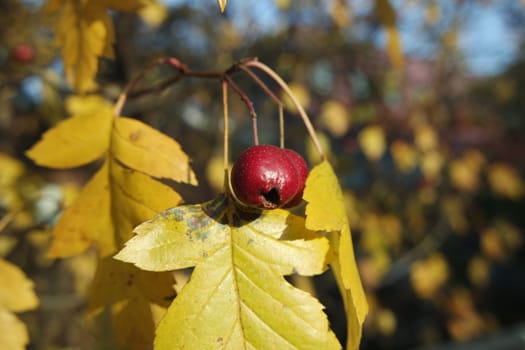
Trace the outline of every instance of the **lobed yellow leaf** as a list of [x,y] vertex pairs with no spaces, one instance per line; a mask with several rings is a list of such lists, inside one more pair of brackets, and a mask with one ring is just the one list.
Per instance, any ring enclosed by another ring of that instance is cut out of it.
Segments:
[[61,216],[53,229],[53,240],[48,252],[51,257],[66,257],[75,255],[81,253],[90,247],[93,243],[97,242],[97,248],[102,252],[107,254],[116,251],[116,246],[113,232],[114,230],[113,223],[110,217],[110,208],[109,169],[106,161],[102,167],[90,180],[82,190],[76,200]]
[[75,167],[87,164],[101,157],[107,150],[109,146],[111,122],[113,118],[111,113],[108,109],[104,109],[97,113],[86,115],[79,115],[68,118],[44,133],[42,138],[25,154],[38,165],[61,169]]
[[180,195],[168,186],[157,181],[148,176],[134,170],[122,166],[116,162],[111,162],[110,173],[111,209],[111,217],[116,230],[116,234],[117,246],[122,247],[123,243],[132,237],[132,231],[134,227],[140,223],[150,219],[157,213],[179,204],[182,199]]
[[11,312],[4,308],[0,307],[0,328],[2,331],[0,334],[0,349],[13,350],[25,350],[26,346],[29,342],[29,338],[27,330],[25,325]]
[[52,0],[47,3],[46,10],[51,13],[58,12],[58,17],[55,23],[56,41],[58,46],[62,47],[62,54],[66,76],[71,84],[80,92],[84,92],[95,89],[97,85],[95,79],[98,67],[98,58],[102,56],[112,57],[113,53],[114,33],[113,25],[107,7],[102,3],[98,1],[66,0]]
[[306,229],[328,232],[328,237],[335,254],[335,258],[331,263],[332,270],[343,297],[347,319],[347,350],[357,349],[360,342],[362,325],[368,311],[368,306],[357,267],[352,244],[350,229],[344,206],[344,200],[341,188],[331,166],[326,160],[312,169],[307,179],[303,197],[307,201],[306,212]]
[[182,150],[179,144],[173,139],[153,128],[137,120],[123,117],[119,117],[115,121],[112,136],[112,154],[120,161],[129,167],[137,170],[154,177],[171,179],[175,181],[196,185],[197,181],[195,175],[189,165],[189,158]]
[[94,314],[101,312],[105,306],[110,306],[110,310],[116,335],[119,342],[128,345],[130,349],[144,349],[150,347],[153,341],[154,331],[156,323],[153,317],[152,308],[154,303],[163,307],[168,306],[175,293],[173,287],[174,280],[172,274],[165,272],[159,273],[140,270],[132,265],[115,260],[111,257],[107,257],[100,260],[92,283],[89,295],[89,309]]
[[[144,269],[157,270],[168,270],[196,266],[189,281],[171,305],[156,331],[155,349],[257,348],[262,349],[339,349],[340,345],[329,327],[321,305],[310,295],[291,286],[282,276],[294,272],[307,275],[323,272],[329,247],[326,238],[304,228],[304,220],[283,210],[263,211],[258,214],[239,212],[224,195],[202,205],[187,205],[168,210],[136,228],[136,234],[114,258],[131,262]],[[289,240],[282,237],[295,238]]]
[[93,115],[103,111],[109,115],[113,115],[114,107],[113,103],[112,103],[102,96],[98,94],[91,94],[89,95],[74,95],[67,98],[65,102],[66,108],[68,113],[73,116],[82,115]]
[[18,312],[30,310],[38,306],[39,302],[37,297],[33,290],[33,282],[27,278],[23,272],[16,266],[0,258],[0,276],[2,276],[2,283],[0,286],[0,308],[4,308],[11,311]]

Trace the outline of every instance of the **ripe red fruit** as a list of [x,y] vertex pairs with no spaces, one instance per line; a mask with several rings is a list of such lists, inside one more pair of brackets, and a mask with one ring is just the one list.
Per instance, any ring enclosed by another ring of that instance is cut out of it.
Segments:
[[296,194],[289,202],[284,205],[285,208],[289,208],[294,207],[300,204],[302,200],[304,187],[309,171],[306,163],[303,157],[298,153],[290,149],[283,149],[283,150],[294,166],[297,171],[298,179],[300,188]]
[[36,54],[35,50],[31,45],[23,43],[16,46],[12,49],[12,54],[13,56],[18,62],[23,63],[28,63],[32,62],[35,58]]
[[237,198],[245,205],[268,209],[273,209],[284,206],[289,207],[294,202],[299,203],[308,171],[306,164],[300,155],[293,151],[270,145],[257,145],[249,148],[243,152],[232,168],[231,177],[232,188]]

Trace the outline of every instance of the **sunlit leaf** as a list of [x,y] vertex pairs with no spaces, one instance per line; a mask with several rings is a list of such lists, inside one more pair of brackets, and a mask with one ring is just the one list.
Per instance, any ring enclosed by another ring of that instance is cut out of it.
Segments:
[[[159,26],[168,17],[169,11],[165,4],[154,0],[145,1],[144,6],[140,9],[139,14],[142,20],[151,27],[155,28]],[[119,1],[121,3],[123,2]]]
[[[82,190],[76,200],[62,215],[53,229],[54,238],[48,252],[51,257],[65,257],[80,254],[96,242],[99,250],[106,253],[113,252],[116,248],[113,223],[110,217],[110,204],[109,169],[106,163],[90,180]],[[96,215],[90,215],[87,213],[96,213]]]
[[335,252],[335,258],[331,266],[337,282],[343,296],[347,318],[347,349],[352,350],[358,348],[361,337],[361,328],[368,311],[368,306],[357,267],[352,244],[350,229],[344,206],[343,194],[336,176],[328,162],[324,161],[312,169],[308,177],[303,197],[308,203],[306,207],[306,227],[312,230],[328,232],[328,237]]
[[419,126],[414,130],[414,141],[419,150],[423,152],[429,152],[434,150],[438,147],[439,143],[439,137],[435,129],[431,126],[427,124]]
[[11,311],[17,312],[26,311],[35,308],[39,303],[37,298],[33,290],[33,284],[18,267],[0,258],[0,276],[2,276],[2,283],[0,286],[0,308],[5,308]]
[[490,165],[488,172],[488,180],[492,191],[498,195],[514,200],[521,198],[525,193],[525,185],[520,175],[516,169],[510,165],[505,163],[495,163]]
[[182,150],[179,144],[171,138],[151,127],[137,120],[122,117],[118,117],[115,121],[112,137],[112,153],[117,159],[129,167],[137,170],[154,177],[171,179],[176,181],[188,183],[196,185],[197,181],[195,175],[189,165],[189,158]]
[[[309,105],[311,100],[310,94],[308,88],[304,84],[297,82],[293,82],[288,84],[289,88],[298,101],[301,106],[305,107]],[[287,94],[283,92],[282,98],[285,106],[289,110],[293,113],[297,113],[297,109],[295,105]]]
[[4,308],[0,307],[0,329],[2,329],[0,336],[0,349],[13,350],[25,350],[26,346],[29,342],[28,332],[24,323],[19,320],[13,313]]
[[75,167],[87,164],[101,157],[108,148],[110,140],[110,130],[113,117],[111,111],[104,105],[100,105],[101,109],[93,114],[82,114],[71,117],[63,121],[53,128],[44,133],[42,139],[26,152],[27,156],[34,161],[38,165],[61,169]]
[[221,13],[224,13],[227,3],[227,0],[217,0],[218,5]]
[[487,286],[490,281],[490,265],[489,261],[485,258],[481,256],[475,256],[469,261],[467,270],[469,279],[472,284],[478,287],[483,287]]
[[436,253],[423,260],[417,261],[411,266],[410,273],[410,277],[412,285],[416,293],[422,298],[429,299],[433,297],[445,283],[449,276],[449,267],[444,257],[440,253]]
[[16,159],[4,153],[0,153],[0,186],[8,186],[13,184],[19,176],[20,177],[24,173],[25,169],[23,163]]
[[449,194],[451,195],[444,195],[441,199],[441,211],[442,215],[447,221],[453,231],[459,233],[464,233],[469,229],[470,225],[469,221],[466,215],[465,201],[461,196],[455,195]]
[[363,152],[370,161],[376,161],[380,159],[384,153],[386,148],[385,134],[382,128],[378,126],[373,125],[365,128],[359,133],[358,137],[358,141],[361,148]]
[[[319,303],[307,293],[294,288],[281,277],[294,272],[305,275],[318,274],[325,269],[328,241],[320,235],[305,230],[303,219],[283,210],[263,211],[259,213],[245,213],[235,208],[226,197],[220,196],[210,202],[200,205],[180,206],[161,213],[151,220],[142,224],[135,229],[136,234],[114,258],[132,262],[142,269],[155,270],[170,270],[196,266],[189,281],[178,295],[159,325],[156,334],[155,349],[192,348],[196,349],[253,347],[259,349],[295,349],[299,348],[336,349],[340,347],[334,335],[329,329],[327,320]],[[194,329],[199,329],[199,337],[194,336]]]
[[151,309],[155,303],[166,308],[175,294],[173,287],[174,282],[171,273],[164,272],[160,273],[140,270],[132,265],[117,261],[110,256],[99,261],[89,294],[89,309],[95,314],[101,312],[105,306],[109,306],[117,339],[123,344],[129,344],[131,349],[143,349],[151,346],[156,323]]
[[81,115],[93,115],[103,111],[109,114],[113,114],[114,110],[114,105],[109,101],[101,95],[97,94],[89,94],[87,95],[73,95],[67,98],[65,102],[66,109],[69,114],[74,116]]
[[400,140],[395,140],[397,141],[392,142],[390,149],[392,155],[396,165],[399,170],[403,172],[409,172],[413,170],[417,165],[417,159],[418,161],[417,153],[413,146],[404,141]]
[[62,54],[66,76],[71,84],[80,92],[85,92],[96,88],[95,78],[98,67],[98,58],[104,56],[110,56],[114,53],[111,48],[114,42],[114,29],[107,8],[96,1],[64,0],[49,0],[47,6],[48,12],[53,13],[58,12],[58,17],[55,23],[56,41],[58,46],[62,48]]
[[211,157],[208,161],[206,168],[206,178],[208,182],[212,189],[218,193],[224,191],[224,178],[225,174],[223,157],[215,155]]
[[421,159],[421,170],[424,176],[429,179],[439,179],[445,160],[444,156],[437,150],[434,150],[424,154]]
[[348,130],[350,126],[350,114],[347,110],[342,103],[334,100],[329,100],[322,105],[321,110],[321,120],[323,124],[328,130],[330,133],[336,137],[340,137],[344,135]]
[[332,2],[332,7],[330,13],[332,19],[336,25],[340,27],[344,27],[349,25],[351,20],[351,11],[346,1],[338,0]]
[[33,309],[39,305],[38,299],[33,289],[33,282],[27,278],[25,274],[16,266],[0,258],[0,275],[2,279],[0,286],[0,330],[0,349],[19,350],[25,349],[25,346],[29,341],[28,333],[25,325],[12,313],[25,311]]
[[404,58],[400,33],[396,26],[397,22],[397,15],[389,0],[375,0],[375,12],[385,29],[387,37],[387,51],[394,66],[399,69],[404,65]]
[[461,158],[450,161],[448,166],[449,170],[449,174],[452,184],[457,188],[464,191],[472,192],[478,189],[480,184],[480,174],[482,167],[485,163],[485,158],[479,150],[469,149]]

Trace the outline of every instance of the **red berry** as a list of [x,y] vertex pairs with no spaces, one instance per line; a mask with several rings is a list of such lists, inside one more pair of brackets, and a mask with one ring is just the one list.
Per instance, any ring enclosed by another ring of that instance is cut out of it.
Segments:
[[232,188],[236,196],[243,204],[260,208],[269,209],[273,209],[284,206],[291,202],[304,188],[303,169],[297,169],[303,165],[295,165],[301,163],[296,159],[295,155],[291,156],[288,151],[272,145],[257,145],[249,148],[243,152],[232,168],[231,177]]
[[300,204],[302,200],[304,187],[309,171],[306,163],[303,157],[298,153],[290,149],[283,149],[283,150],[292,163],[296,169],[298,174],[299,187],[298,191],[294,197],[283,207],[288,208],[294,207]]
[[27,44],[23,43],[25,44],[20,44],[16,46],[12,49],[12,54],[13,56],[18,62],[23,63],[28,63],[32,62],[35,58],[36,57],[36,53],[34,49],[31,45]]

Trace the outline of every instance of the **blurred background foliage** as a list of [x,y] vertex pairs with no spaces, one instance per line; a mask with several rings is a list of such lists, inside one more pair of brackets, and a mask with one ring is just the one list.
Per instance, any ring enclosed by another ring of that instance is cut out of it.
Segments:
[[[411,349],[446,343],[470,341],[521,325],[525,318],[524,196],[525,146],[525,2],[517,0],[418,0],[302,0],[229,1],[225,15],[220,16],[215,0],[146,0],[139,14],[112,14],[116,30],[115,59],[100,61],[98,92],[112,101],[139,70],[156,58],[173,55],[194,69],[223,70],[242,57],[256,57],[277,71],[290,84],[311,117],[344,189],[358,262],[371,308],[365,327],[361,349]],[[61,172],[34,167],[23,154],[47,129],[67,117],[66,99],[73,94],[63,77],[61,57],[53,43],[52,18],[44,14],[40,0],[2,0],[0,6],[0,256],[18,265],[34,282],[41,307],[19,315],[28,326],[32,349],[95,349],[97,331],[84,318],[86,289],[93,273],[94,259],[91,253],[61,261],[46,258],[50,226],[93,171],[93,165]],[[191,157],[201,185],[197,188],[179,188],[188,202],[204,201],[222,189],[222,112],[220,86],[216,81],[184,79],[158,92],[129,100],[123,114],[139,118],[177,139]],[[278,143],[278,109],[269,97],[244,75],[233,77],[252,100],[259,117],[260,139],[265,143]],[[336,333],[344,339],[344,323],[338,291],[329,274],[315,279],[316,293],[324,304]],[[231,99],[232,159],[252,143],[249,113],[235,95]],[[286,113],[286,145],[304,154],[312,165],[319,160],[297,115],[290,108]],[[174,75],[173,68],[159,67],[148,74],[142,86],[146,87]]]

